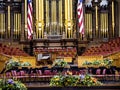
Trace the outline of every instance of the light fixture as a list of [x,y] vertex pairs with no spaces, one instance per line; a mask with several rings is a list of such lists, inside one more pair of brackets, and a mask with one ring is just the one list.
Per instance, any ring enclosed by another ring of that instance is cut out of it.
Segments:
[[94,0],[94,2],[98,2],[98,0]]

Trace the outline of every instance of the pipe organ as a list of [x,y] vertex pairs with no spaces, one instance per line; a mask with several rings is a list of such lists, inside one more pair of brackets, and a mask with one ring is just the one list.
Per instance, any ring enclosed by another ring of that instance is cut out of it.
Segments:
[[[77,0],[32,0],[34,13],[33,16],[34,25],[33,32],[35,33],[33,33],[35,37],[32,39],[44,39],[45,37],[45,35],[50,36],[54,36],[59,35],[63,37],[64,35],[64,39],[72,39],[77,37],[78,39],[82,38],[78,33],[79,31],[77,23],[78,23],[77,12]],[[85,0],[87,1],[83,2],[84,14],[84,21],[85,33],[85,37],[89,40],[109,38],[113,38],[116,37],[116,32],[118,29],[115,23],[118,17],[115,16],[116,13],[114,9],[115,9],[116,0]],[[26,40],[27,40],[27,0],[0,0],[0,39],[10,39],[14,41],[15,40],[21,40],[21,34],[24,35],[23,39]],[[22,27],[23,25],[24,27],[24,28]],[[23,6],[23,10],[22,8]],[[23,16],[22,14],[23,12]]]
[[5,38],[5,14],[4,13],[0,13],[0,38]]

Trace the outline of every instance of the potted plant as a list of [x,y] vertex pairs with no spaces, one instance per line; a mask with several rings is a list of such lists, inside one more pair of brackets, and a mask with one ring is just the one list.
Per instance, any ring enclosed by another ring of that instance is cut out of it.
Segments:
[[27,90],[26,86],[22,83],[19,81],[11,79],[0,79],[0,90]]
[[8,70],[21,66],[21,63],[18,61],[11,59],[7,61],[5,66],[6,70]]
[[53,62],[52,67],[54,68],[61,72],[62,72],[64,68],[68,68],[69,67],[68,63],[61,59],[57,59]]
[[89,86],[102,85],[102,83],[97,80],[97,79],[90,76],[91,75],[85,74],[87,75],[57,75],[52,78],[51,78],[50,82],[50,86],[60,86],[64,87],[73,86]]

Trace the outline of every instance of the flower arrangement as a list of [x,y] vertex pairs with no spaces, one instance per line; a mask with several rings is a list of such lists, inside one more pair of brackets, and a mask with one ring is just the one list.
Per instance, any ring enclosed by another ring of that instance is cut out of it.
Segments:
[[82,64],[85,65],[89,65],[102,66],[111,66],[113,62],[113,60],[108,58],[103,59],[105,60],[96,60],[93,62],[86,61]]
[[28,62],[23,62],[25,63],[21,63],[21,66],[30,66],[32,65]]
[[82,64],[85,65],[92,65],[92,62],[86,61]]
[[113,60],[108,58],[107,58],[103,60],[103,65],[106,66],[111,66],[113,62]]
[[59,59],[56,59],[53,63],[53,65],[51,66],[56,67],[67,67],[68,65],[68,63],[63,60]]
[[25,66],[30,66],[32,65],[28,62],[21,63],[17,60],[9,59],[11,60],[8,60],[5,66],[7,71],[8,70],[9,70],[16,67]]
[[8,70],[9,70],[15,67],[21,66],[21,65],[19,61],[16,61],[12,59],[11,59],[7,61],[5,66],[7,71]]
[[26,86],[22,83],[19,81],[18,81],[11,79],[0,79],[0,90],[27,90]]
[[50,82],[50,86],[63,86],[61,87],[68,86],[89,86],[102,85],[102,83],[97,80],[97,79],[92,77],[89,75],[79,75],[81,76],[77,75],[73,76],[75,75],[68,75],[64,76],[60,75],[60,76],[57,75],[55,76],[52,78],[51,78]]
[[91,64],[96,65],[101,65],[101,60],[96,60]]
[[102,83],[97,80],[97,79],[90,76],[91,75],[85,74],[87,75],[82,75],[80,76],[81,80],[80,84],[82,85],[91,86],[102,85]]

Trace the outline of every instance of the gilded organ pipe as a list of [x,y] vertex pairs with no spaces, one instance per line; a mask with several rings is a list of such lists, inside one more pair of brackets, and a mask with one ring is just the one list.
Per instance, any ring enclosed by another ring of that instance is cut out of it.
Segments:
[[104,14],[102,14],[102,18],[101,22],[102,26],[102,36],[104,39]]
[[65,0],[65,20],[67,20],[67,19],[68,14],[67,16],[68,12],[67,14],[68,9],[67,11],[68,6],[68,2],[69,1]]
[[41,19],[44,20],[44,0],[42,0],[41,3],[42,3],[41,10],[42,10],[41,13],[42,16]]
[[[21,33],[21,23],[20,24],[20,29],[19,34]],[[21,20],[21,13],[20,15],[20,22],[23,22]],[[21,35],[19,35],[19,36],[20,36]]]
[[86,14],[86,30],[87,36],[89,34],[88,29],[88,14]]
[[89,15],[87,13],[87,35],[89,38]]
[[104,36],[105,32],[105,24],[104,23],[105,23],[104,19],[105,21],[104,13],[103,15],[103,39],[105,35]]
[[63,18],[62,11],[62,0],[59,0],[59,22],[58,26],[59,24],[58,31],[59,29],[62,34],[63,23],[63,19],[62,21]]
[[3,14],[3,37],[5,34],[5,14]]
[[40,22],[41,18],[41,11],[42,13],[41,8],[41,0],[38,0],[38,18]]
[[101,24],[100,22],[101,28],[101,35],[103,38],[103,22],[102,24],[103,20],[103,14],[100,14],[101,18],[101,22],[100,20]]
[[39,22],[38,16],[39,12],[38,14],[39,5],[38,7],[39,1],[38,0],[34,0],[36,1],[36,38],[38,38],[38,20]]
[[16,12],[15,16],[16,14],[16,29],[15,33],[16,31],[15,38],[17,38],[17,34],[18,26],[18,16]]
[[3,33],[3,31],[2,33],[3,27],[3,16],[4,15],[0,14],[0,30],[1,38]]
[[5,27],[5,14],[1,14],[1,32],[3,38]]
[[56,18],[56,12],[55,7],[56,9],[56,1],[52,1],[52,26],[53,34],[55,34],[56,30],[56,23],[57,25],[56,21],[57,23]]
[[68,34],[67,30],[68,32],[67,22],[68,24],[67,18],[68,20],[68,0],[65,0],[65,29],[66,39],[67,37],[67,32]]
[[44,0],[42,0],[42,38],[44,38]]
[[73,7],[73,1],[71,0],[70,3],[70,15],[72,17],[70,17],[72,21],[73,17],[73,9],[72,11]]
[[0,33],[2,37],[2,27],[3,25],[2,26],[3,22],[2,24],[3,20],[2,21],[3,18],[1,13],[0,16]]
[[18,29],[18,14],[16,12],[16,37],[17,39]]
[[[85,25],[84,23],[85,27],[85,31],[86,29],[86,13],[85,16]],[[87,34],[86,31],[85,33]]]
[[10,37],[10,6],[8,6],[8,37]]
[[67,15],[68,18],[66,19],[71,20],[70,15],[70,4],[71,0],[67,0],[68,4],[67,6],[69,7],[67,7],[68,11],[67,9],[68,17]]
[[16,38],[18,38],[18,34],[19,28],[19,15],[20,14],[16,13],[17,17],[17,27],[16,34]]
[[115,25],[114,16],[114,0],[112,2],[112,28],[113,32],[112,30],[113,36],[114,38],[114,29]]
[[15,25],[16,21],[16,17],[14,13],[14,29],[13,38],[15,38],[16,28],[16,23]]
[[27,0],[23,0],[25,1],[25,8],[24,12],[25,14],[24,13],[25,17],[25,35],[27,39]]
[[96,18],[96,35],[98,38],[98,6],[95,6]]
[[20,24],[21,20],[20,22],[21,18],[19,17],[21,16],[18,12],[18,37],[19,39],[20,29],[21,31],[20,27],[21,23]]
[[41,10],[40,8],[41,6],[41,2],[40,4],[41,0],[38,0],[38,37],[39,39],[41,34],[40,33],[39,27],[40,29],[39,23],[41,23],[40,21],[41,19],[41,15],[40,17],[41,13],[40,14]]
[[46,31],[49,32],[49,27],[50,23],[49,18],[50,17],[49,14],[49,2],[50,1],[46,0]]
[[108,14],[107,12],[106,22],[107,20],[106,24],[107,28],[106,26],[107,34],[107,38],[109,34],[108,31]]
[[15,13],[14,15],[14,30],[13,37],[14,39],[15,29],[16,28],[15,21]]
[[105,39],[107,36],[107,32],[106,27],[107,29],[106,22],[107,24],[106,17],[106,13],[105,15]]
[[104,14],[104,39],[106,36],[106,14]]
[[89,38],[90,36],[90,14],[88,14],[88,26]]
[[103,13],[103,38],[105,38],[105,15]]
[[88,37],[89,35],[89,14],[87,14],[87,27]]
[[39,6],[38,11],[39,14],[38,15],[38,29],[40,33],[40,38],[43,38],[44,34],[44,0],[38,0],[38,5],[39,3],[38,8]]
[[15,13],[15,39],[16,37],[16,36],[17,32],[16,34],[17,28],[17,17]]
[[90,38],[92,38],[92,14],[90,14]]

